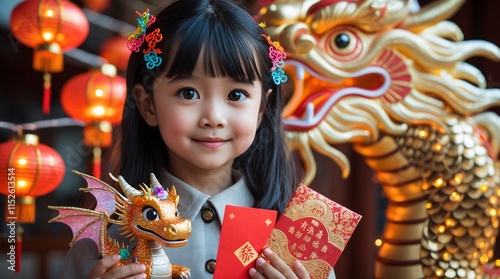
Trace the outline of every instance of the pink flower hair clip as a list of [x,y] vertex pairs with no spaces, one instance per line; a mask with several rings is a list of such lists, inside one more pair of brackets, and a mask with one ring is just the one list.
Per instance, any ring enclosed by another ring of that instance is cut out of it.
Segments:
[[[270,70],[271,70],[272,77],[275,84],[278,85],[287,81],[288,79],[283,69],[285,64],[284,59],[286,58],[286,54],[284,51],[283,47],[280,46],[279,42],[275,41],[273,42],[269,36],[265,34],[260,35],[265,38],[270,46],[269,49],[269,57],[272,61],[273,65]],[[265,27],[265,23],[260,23],[258,26]]]
[[163,53],[159,48],[155,48],[156,44],[160,42],[163,38],[159,28],[157,28],[150,33],[146,34],[148,27],[155,22],[156,18],[149,13],[149,8],[144,13],[140,14],[139,12],[135,12],[139,15],[138,22],[138,26],[134,32],[129,36],[127,45],[130,50],[135,52],[139,52],[142,45],[145,40],[149,47],[143,51],[145,62],[146,60],[146,67],[151,70],[158,66],[160,66],[162,62],[162,58],[157,55]]

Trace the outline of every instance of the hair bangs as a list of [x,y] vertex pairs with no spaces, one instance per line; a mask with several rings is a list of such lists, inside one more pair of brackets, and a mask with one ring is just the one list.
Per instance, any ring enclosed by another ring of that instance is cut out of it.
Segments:
[[[260,43],[258,38],[253,38],[249,36],[247,32],[242,32],[243,26],[233,26],[233,22],[217,20],[216,15],[208,13],[200,16],[190,21],[186,21],[177,33],[178,37],[173,39],[178,42],[170,69],[168,69],[166,76],[172,78],[192,75],[200,56],[203,62],[203,70],[206,75],[212,77],[229,77],[238,82],[251,83],[256,80],[261,80],[259,64],[263,62],[257,62],[258,57],[254,50],[259,48]],[[208,20],[202,16],[210,17]],[[254,47],[247,47],[250,45]]]

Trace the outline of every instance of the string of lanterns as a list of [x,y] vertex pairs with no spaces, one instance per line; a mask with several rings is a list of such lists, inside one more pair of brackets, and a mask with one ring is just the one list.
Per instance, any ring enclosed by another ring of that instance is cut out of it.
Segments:
[[[100,178],[101,148],[108,148],[112,142],[112,126],[120,123],[125,99],[125,79],[117,74],[117,68],[123,74],[130,53],[126,47],[126,38],[118,36],[104,43],[100,55],[104,62],[100,67],[72,77],[65,83],[61,91],[61,104],[65,112],[72,119],[45,120],[38,123],[18,125],[0,121],[0,128],[9,129],[14,132],[10,140],[0,143],[0,194],[5,195],[7,199],[4,219],[15,218],[17,227],[16,256],[16,272],[20,271],[22,232],[21,224],[35,223],[36,209],[35,202],[36,198],[48,194],[56,189],[62,181],[66,170],[64,161],[57,151],[46,145],[39,142],[38,136],[33,133],[24,133],[24,131],[35,131],[42,126],[53,127],[61,127],[71,125],[83,126],[83,142],[93,148],[93,176]],[[19,3],[12,11],[10,19],[10,28],[15,38],[24,45],[33,49],[33,69],[43,73],[43,93],[42,110],[45,115],[50,113],[52,74],[63,72],[64,66],[63,53],[80,46],[89,34],[89,21],[81,8],[67,0],[26,0]],[[86,0],[84,4],[94,11],[98,11],[109,5],[109,1],[96,1]],[[10,199],[15,203],[12,211],[7,210]],[[16,194],[12,200],[12,192]]]

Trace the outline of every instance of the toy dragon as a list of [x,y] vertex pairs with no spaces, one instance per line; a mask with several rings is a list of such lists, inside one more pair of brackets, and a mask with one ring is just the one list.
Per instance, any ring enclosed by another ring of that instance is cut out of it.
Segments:
[[349,160],[333,144],[351,143],[374,171],[388,200],[386,223],[376,261],[374,278],[484,278],[486,264],[492,262],[494,245],[498,229],[500,170],[498,158],[500,146],[500,117],[487,109],[500,105],[499,89],[486,89],[486,80],[479,70],[465,61],[473,56],[482,56],[496,61],[500,60],[500,50],[493,44],[483,41],[464,41],[462,32],[457,25],[447,20],[462,6],[464,0],[439,0],[422,7],[410,0],[284,0],[271,3],[259,10],[257,20],[266,23],[266,33],[281,43],[287,56],[285,70],[292,82],[287,89],[289,96],[282,116],[291,148],[301,156],[306,170],[305,183],[311,183],[317,170],[313,150],[331,158],[339,165],[345,179],[350,173]]
[[[59,210],[59,215],[48,222],[63,222],[71,227],[74,237],[69,246],[79,239],[90,238],[97,244],[100,253],[103,257],[114,254],[120,254],[122,260],[113,267],[134,263],[143,263],[146,267],[147,278],[164,279],[176,277],[187,278],[191,275],[188,268],[171,264],[168,257],[161,246],[178,247],[185,245],[191,232],[191,221],[180,217],[177,208],[179,198],[173,185],[168,194],[152,173],[150,176],[151,188],[143,184],[140,191],[129,185],[121,176],[112,179],[118,181],[125,197],[112,187],[97,178],[74,171],[86,180],[88,187],[79,190],[90,193],[97,199],[97,204],[94,210],[73,207],[49,206],[50,209]],[[109,223],[120,225],[119,230],[123,230],[122,234],[131,240],[137,238],[137,244],[132,252],[107,235],[107,228]],[[111,219],[110,216],[116,212],[117,220]]]

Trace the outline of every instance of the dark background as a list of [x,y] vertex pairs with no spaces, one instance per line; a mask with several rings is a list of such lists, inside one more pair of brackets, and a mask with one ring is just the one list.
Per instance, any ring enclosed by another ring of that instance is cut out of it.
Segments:
[[[74,127],[49,128],[36,131],[40,138],[40,142],[50,146],[60,153],[66,163],[66,175],[60,186],[52,193],[37,199],[37,209],[36,224],[24,224],[23,273],[11,278],[53,278],[59,269],[71,238],[71,232],[64,224],[48,224],[47,220],[55,216],[55,212],[46,209],[48,205],[74,205],[82,200],[78,188],[85,186],[83,180],[71,173],[73,169],[84,172],[89,172],[89,161],[91,150],[82,143],[82,127]],[[361,157],[353,152],[350,146],[338,146],[351,160],[352,172],[348,179],[342,181],[339,168],[328,159],[318,155],[318,176],[311,186],[323,194],[357,212],[364,216],[336,266],[337,278],[372,278],[374,273],[374,264],[376,252],[374,241],[382,233],[384,201],[380,188],[374,181],[372,173]],[[42,90],[42,73],[32,70],[32,50],[16,41],[8,28],[8,18],[13,7],[21,1],[13,0],[1,0],[0,8],[0,120],[16,124],[29,123],[41,120],[67,117],[59,102],[60,89],[66,81],[73,76],[88,70],[92,63],[86,63],[70,57],[65,57],[65,68],[63,73],[53,75],[52,83],[53,89],[50,115],[44,115],[41,110]],[[500,1],[488,0],[475,1],[469,0],[450,20],[455,22],[462,29],[466,40],[481,39],[500,45],[499,26]],[[111,2],[110,6],[101,13],[135,27],[135,11],[142,11],[148,6],[154,14],[155,6],[161,6],[162,1],[147,1],[120,0]],[[97,54],[103,42],[112,36],[118,35],[118,29],[110,30],[90,21],[90,35],[80,48],[91,54]],[[500,87],[500,68],[498,63],[482,58],[473,58],[469,62],[479,68],[487,79],[488,87]],[[0,274],[6,274],[5,250],[7,246],[5,242],[6,226],[1,226],[0,232]],[[12,135],[12,131],[0,128],[0,142],[7,140]],[[4,202],[3,197],[0,202],[0,214],[3,215]],[[255,7],[254,1],[247,1],[249,7]],[[421,6],[433,1],[420,1]],[[83,1],[73,1],[82,7]]]

